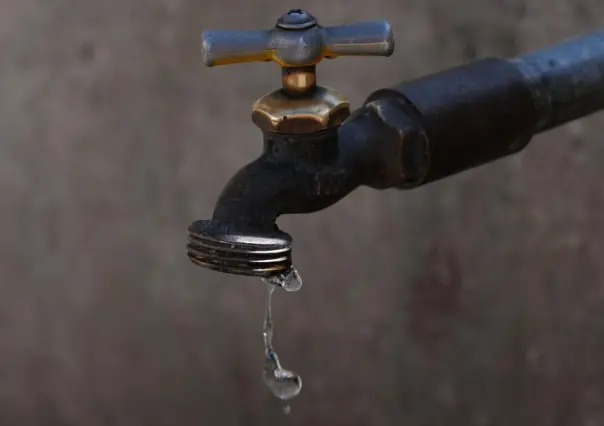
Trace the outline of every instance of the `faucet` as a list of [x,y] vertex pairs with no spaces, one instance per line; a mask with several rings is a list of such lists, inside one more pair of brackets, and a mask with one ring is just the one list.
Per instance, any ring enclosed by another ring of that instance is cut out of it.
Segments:
[[519,152],[527,146],[534,135],[604,109],[604,29],[572,39],[547,49],[510,59],[487,58],[373,92],[360,108],[352,112],[346,98],[337,91],[317,85],[316,67],[322,60],[346,56],[392,56],[395,44],[392,28],[388,21],[373,21],[323,28],[310,13],[299,9],[286,12],[271,30],[233,31],[207,31],[202,34],[203,61],[207,67],[255,61],[275,61],[282,69],[281,87],[257,100],[252,107],[252,120],[262,131],[264,142],[262,154],[234,175],[217,200],[211,220],[197,220],[189,226],[187,253],[193,263],[215,271],[241,275],[267,277],[284,273],[292,268],[292,238],[275,224],[279,215],[311,213],[331,206],[362,185],[377,189],[412,189],[494,161]]

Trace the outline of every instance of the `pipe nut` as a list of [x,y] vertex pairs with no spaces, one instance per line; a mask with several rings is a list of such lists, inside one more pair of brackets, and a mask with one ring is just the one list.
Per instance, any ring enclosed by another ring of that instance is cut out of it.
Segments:
[[372,144],[373,160],[372,167],[373,173],[370,174],[373,178],[369,185],[375,188],[382,189],[393,187],[404,189],[410,188],[420,185],[427,175],[430,167],[429,140],[418,118],[411,105],[399,98],[391,98],[368,100],[363,109],[377,116],[381,123],[379,127],[380,131],[375,134],[377,142]]
[[252,120],[260,129],[264,131],[293,134],[304,134],[316,132],[339,126],[350,114],[350,105],[347,99],[334,90],[322,87],[316,87],[312,94],[301,97],[292,97],[280,89],[261,97],[253,106]]

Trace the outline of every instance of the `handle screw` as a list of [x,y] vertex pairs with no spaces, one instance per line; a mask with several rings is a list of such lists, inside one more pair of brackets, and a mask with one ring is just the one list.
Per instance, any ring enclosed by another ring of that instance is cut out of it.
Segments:
[[303,10],[299,9],[292,9],[286,13],[281,16],[277,22],[276,27],[286,30],[302,30],[311,28],[317,25],[316,19],[309,13]]

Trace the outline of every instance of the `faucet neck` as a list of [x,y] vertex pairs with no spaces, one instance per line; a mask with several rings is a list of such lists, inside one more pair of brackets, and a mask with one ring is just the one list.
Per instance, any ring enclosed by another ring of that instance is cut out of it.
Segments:
[[264,138],[264,151],[263,155],[272,161],[282,163],[290,163],[294,167],[304,167],[308,166],[319,167],[325,167],[326,165],[335,164],[338,158],[338,127],[334,127],[323,131],[306,134],[287,134],[275,132],[263,132]]

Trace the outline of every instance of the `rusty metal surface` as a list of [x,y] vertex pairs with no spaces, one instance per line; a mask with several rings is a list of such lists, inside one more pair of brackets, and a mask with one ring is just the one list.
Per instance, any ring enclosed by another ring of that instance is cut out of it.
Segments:
[[[196,268],[183,256],[183,233],[192,219],[208,216],[224,181],[261,149],[262,142],[249,118],[249,105],[260,95],[274,89],[280,71],[259,63],[226,68],[219,82],[199,58],[199,30],[231,23],[233,28],[248,28],[250,20],[267,28],[290,2],[191,1],[57,1],[4,0],[0,17],[0,88],[0,161],[0,285],[0,423],[10,425],[76,425],[283,424],[283,417],[261,381],[263,288],[251,278],[230,277]],[[276,297],[276,339],[283,361],[301,373],[306,385],[287,422],[298,425],[596,425],[604,423],[604,264],[604,196],[601,188],[604,117],[594,116],[536,138],[525,152],[492,165],[410,192],[361,190],[325,212],[285,218],[280,224],[294,236],[296,264],[306,282],[301,294]],[[349,96],[356,106],[373,90],[483,56],[508,56],[538,48],[602,24],[604,5],[592,0],[472,0],[346,1],[307,1],[303,6],[332,25],[363,19],[389,19],[397,36],[397,52],[381,66],[373,58],[322,65],[321,81]]]

